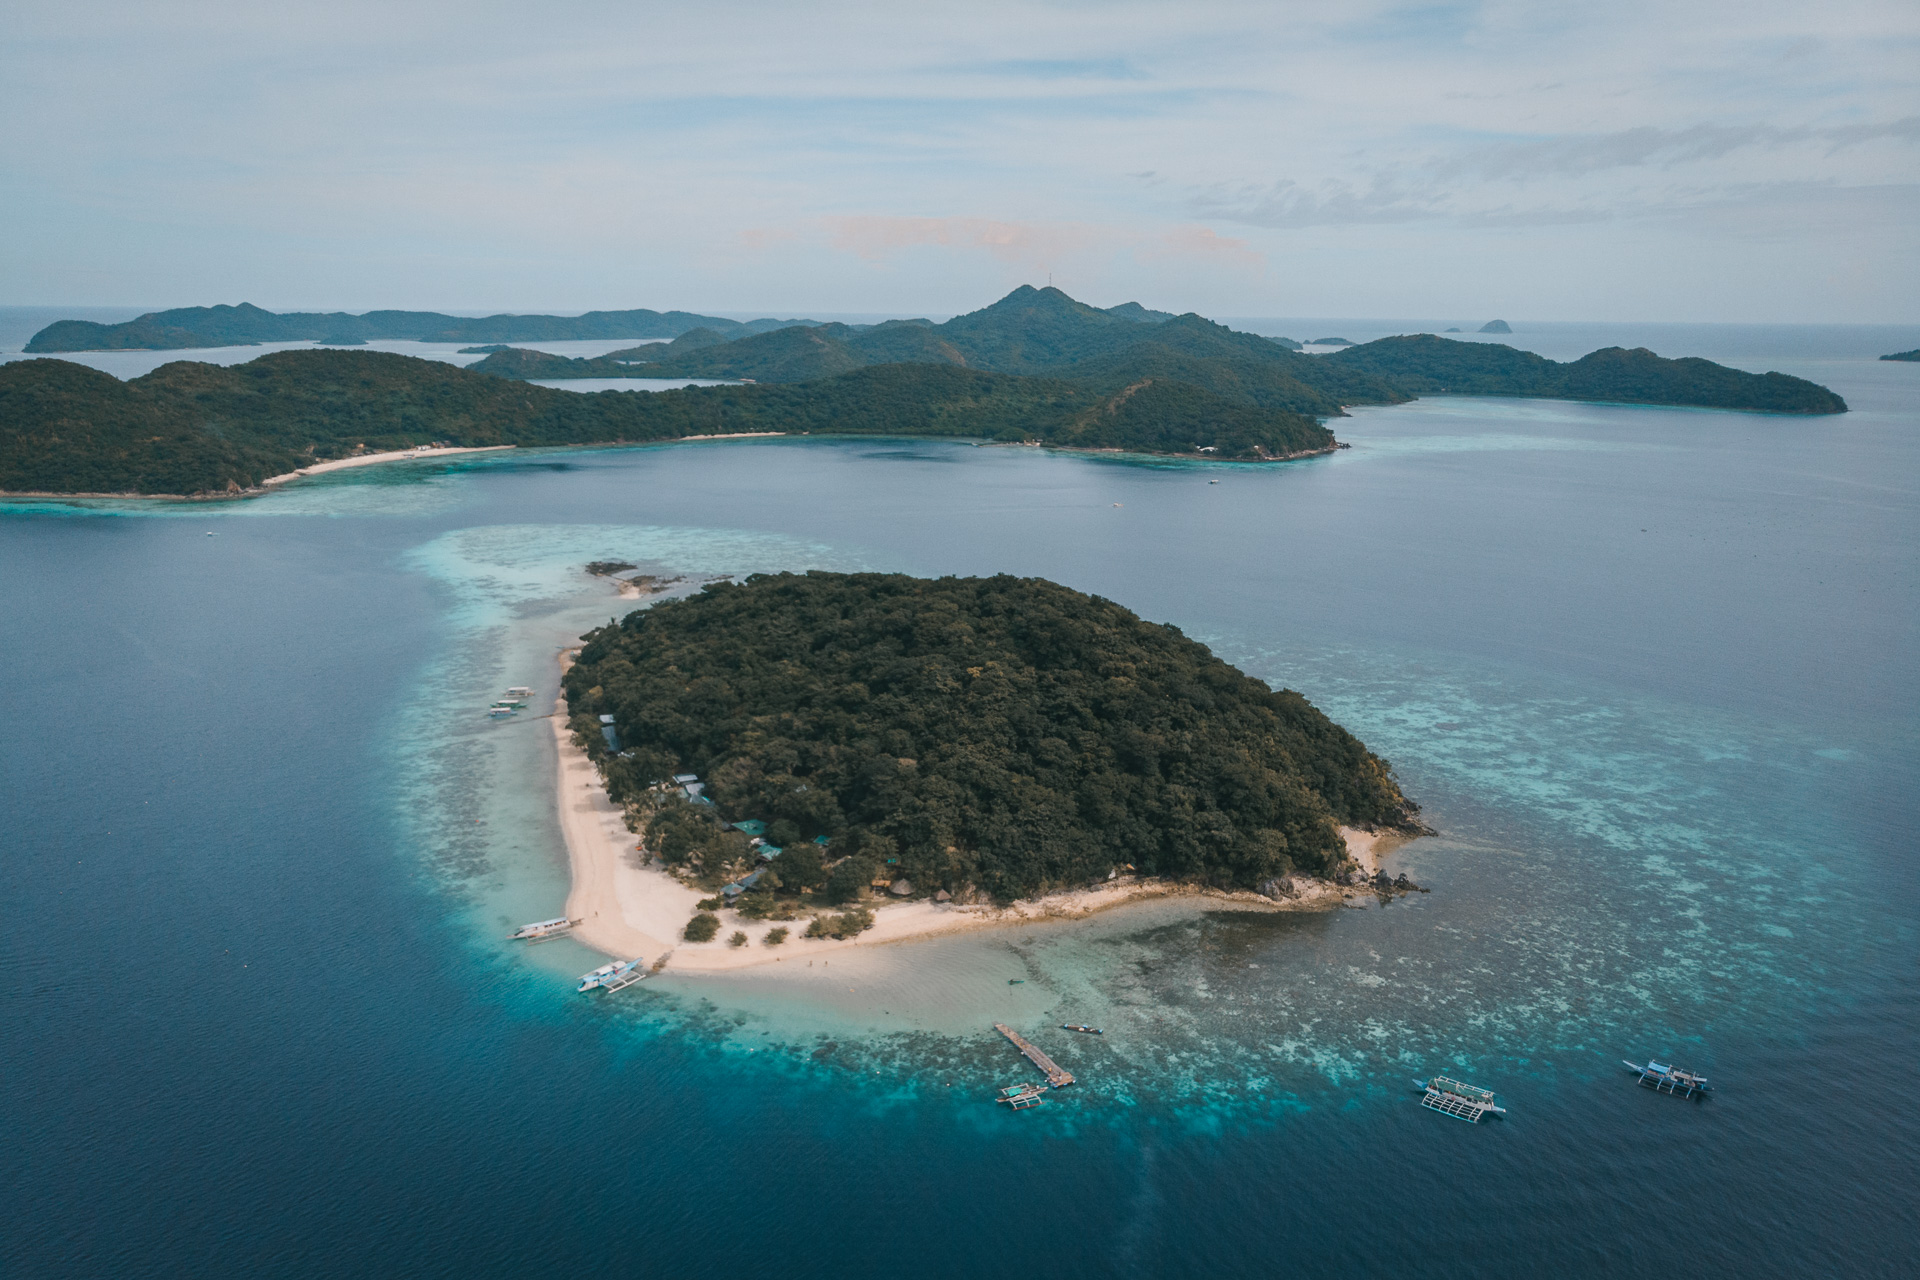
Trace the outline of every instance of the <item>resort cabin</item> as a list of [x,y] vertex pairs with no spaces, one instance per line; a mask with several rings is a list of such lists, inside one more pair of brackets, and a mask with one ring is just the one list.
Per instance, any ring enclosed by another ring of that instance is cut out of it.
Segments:
[[779,857],[784,851],[782,847],[774,846],[762,841],[758,844],[756,852],[761,860],[769,862]]

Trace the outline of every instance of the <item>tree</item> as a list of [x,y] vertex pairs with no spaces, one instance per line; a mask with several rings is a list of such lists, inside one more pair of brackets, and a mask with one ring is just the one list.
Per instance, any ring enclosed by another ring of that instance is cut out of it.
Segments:
[[830,871],[826,883],[826,896],[829,901],[838,904],[856,901],[866,892],[880,864],[872,858],[856,854],[843,860]]
[[712,940],[718,932],[719,922],[718,917],[709,912],[700,912],[693,917],[685,928],[685,938],[691,942],[704,942]]
[[778,860],[781,885],[796,891],[804,888],[817,889],[826,884],[828,876],[822,847],[810,841],[802,841],[786,847]]
[[768,946],[777,946],[783,944],[789,936],[789,929],[783,925],[772,929],[767,933],[764,939],[764,944]]
[[728,939],[728,946],[738,948],[746,945],[749,939],[747,934],[743,931],[736,930]]

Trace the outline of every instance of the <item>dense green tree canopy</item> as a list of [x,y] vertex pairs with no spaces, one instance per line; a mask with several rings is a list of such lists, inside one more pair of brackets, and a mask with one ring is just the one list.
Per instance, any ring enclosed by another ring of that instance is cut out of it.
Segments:
[[1414,816],[1384,763],[1295,692],[1270,690],[1170,627],[1147,623],[1118,605],[1043,580],[1008,577],[925,580],[898,575],[761,575],[637,612],[591,634],[565,682],[573,716],[613,715],[631,757],[605,762],[624,790],[678,767],[701,773],[722,816],[789,822],[805,836],[828,835],[851,884],[889,862],[922,890],[978,886],[1004,899],[1101,878],[1127,863],[1146,873],[1245,887],[1284,870],[1325,871],[1342,855],[1336,823],[1405,826]]
[[126,383],[85,366],[46,358],[0,365],[0,491],[192,494],[244,489],[318,460],[439,441],[462,446],[621,443],[743,432],[953,436],[1150,452],[1261,459],[1332,449],[1333,433],[1305,415],[1230,402],[1194,386],[1149,378],[1111,392],[1077,384],[929,364],[880,364],[807,384],[697,387],[653,393],[574,393],[489,377],[437,361],[369,351],[312,350],[275,353],[235,367],[180,360]]

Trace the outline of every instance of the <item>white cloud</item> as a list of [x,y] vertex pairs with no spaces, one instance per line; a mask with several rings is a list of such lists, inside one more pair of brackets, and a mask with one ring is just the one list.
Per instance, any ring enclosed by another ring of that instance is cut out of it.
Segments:
[[[0,51],[3,301],[189,303],[234,290],[263,303],[472,307],[683,305],[714,309],[943,311],[975,306],[1002,285],[1054,268],[1102,298],[1154,293],[1157,305],[1224,313],[1355,311],[1358,298],[1402,298],[1365,308],[1417,314],[1460,291],[1455,266],[1500,279],[1509,312],[1577,317],[1631,305],[1618,279],[1533,269],[1510,237],[1523,233],[1564,256],[1631,258],[1649,275],[1639,293],[1649,317],[1679,304],[1661,280],[1688,277],[1704,234],[1731,276],[1769,278],[1778,318],[1910,318],[1920,243],[1870,195],[1920,183],[1920,7],[1851,0],[1821,6],[1723,0],[1576,7],[1538,3],[981,3],[948,9],[872,4],[569,5],[534,11],[487,0],[456,6],[55,3],[22,0]],[[1835,270],[1839,247],[1880,270]],[[1808,217],[1808,190],[1826,191],[1824,221]]]

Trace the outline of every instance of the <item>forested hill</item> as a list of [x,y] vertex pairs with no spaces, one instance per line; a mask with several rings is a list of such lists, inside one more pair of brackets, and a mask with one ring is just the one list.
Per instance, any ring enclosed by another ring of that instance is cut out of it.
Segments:
[[429,312],[375,311],[356,316],[345,313],[274,313],[244,302],[236,306],[192,307],[149,313],[126,323],[109,325],[73,320],[58,321],[38,331],[23,349],[30,354],[119,349],[170,350],[299,341],[338,343],[381,339],[482,343],[609,339],[672,338],[700,326],[733,337],[814,321],[767,319],[743,322],[677,311],[659,312],[646,309],[590,312],[578,316],[504,315],[476,318]]
[[1333,449],[1333,434],[1308,416],[1238,405],[1186,384],[1146,379],[1111,394],[1079,384],[925,364],[883,364],[800,385],[721,386],[637,394],[617,391],[583,394],[506,381],[439,362],[378,352],[317,350],[274,353],[235,367],[179,360],[128,383],[76,363],[45,358],[0,365],[0,492],[198,494],[242,491],[316,461],[438,442],[464,446],[623,443],[742,432],[957,436],[1080,447],[1258,460]]
[[1664,359],[1645,349],[1606,348],[1565,364],[1501,344],[1454,341],[1430,335],[1409,335],[1383,339],[1321,357],[1328,362],[1384,379],[1416,395],[1439,394],[1518,396],[1603,402],[1702,407],[1799,414],[1846,413],[1846,401],[1820,384],[1780,373],[1752,374],[1699,358]]
[[923,321],[898,321],[867,328],[833,325],[781,330],[715,343],[712,335],[620,351],[595,359],[574,359],[518,349],[494,353],[472,367],[483,373],[518,379],[633,377],[664,378],[741,378],[772,382],[805,382],[873,364],[905,362],[934,363],[1065,379],[1113,393],[1146,378],[1184,382],[1241,405],[1328,417],[1340,415],[1344,405],[1397,403],[1411,396],[1371,374],[1295,353],[1274,340],[1232,330],[1192,314],[1171,317],[1130,304],[1104,310],[1076,301],[1059,290],[1021,287],[990,306],[938,325]]
[[[1100,879],[1119,868],[1224,886],[1255,887],[1270,875],[1327,872],[1344,853],[1336,823],[1411,828],[1417,808],[1400,793],[1388,765],[1295,692],[1269,690],[1171,627],[1148,623],[1117,605],[1044,580],[1008,577],[919,579],[898,575],[762,575],[649,608],[592,633],[564,682],[571,716],[601,761],[616,799],[637,797],[655,780],[686,769],[702,776],[722,818],[788,824],[796,841],[825,835],[829,850],[909,880],[919,890],[980,888],[1003,900]],[[626,755],[608,759],[597,731],[599,715],[612,714]]]
[[877,363],[913,361],[1049,376],[1112,392],[1145,378],[1183,382],[1242,405],[1331,417],[1353,404],[1394,404],[1424,394],[1508,395],[1812,414],[1845,412],[1845,401],[1822,386],[1782,374],[1753,375],[1698,358],[1666,360],[1649,351],[1609,348],[1564,365],[1508,346],[1419,335],[1384,339],[1325,356],[1302,356],[1265,337],[1236,331],[1192,314],[1160,319],[1142,309],[1096,309],[1053,289],[1021,288],[988,307],[940,324],[905,321],[862,331],[838,325],[776,331],[719,342],[704,334],[699,344],[638,347],[587,361],[516,350],[494,353],[474,368],[509,378],[628,377],[710,377],[798,383]]

